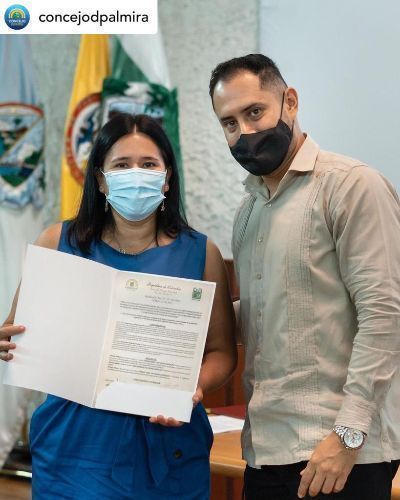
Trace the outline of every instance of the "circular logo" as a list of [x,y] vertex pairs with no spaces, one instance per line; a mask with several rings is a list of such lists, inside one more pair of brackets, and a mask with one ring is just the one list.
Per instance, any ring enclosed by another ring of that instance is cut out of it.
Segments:
[[65,148],[67,161],[71,174],[79,184],[83,186],[87,162],[95,138],[100,127],[100,120],[99,115],[100,113],[101,93],[93,93],[81,100],[77,105],[72,114],[67,128]]
[[20,30],[24,28],[28,25],[30,18],[29,12],[25,6],[18,4],[14,4],[7,8],[4,18],[7,25],[12,29],[16,30]]

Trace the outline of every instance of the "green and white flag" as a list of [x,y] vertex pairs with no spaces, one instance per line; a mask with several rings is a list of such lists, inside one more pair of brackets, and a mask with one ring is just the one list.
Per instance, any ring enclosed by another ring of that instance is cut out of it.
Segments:
[[104,80],[102,99],[102,120],[103,124],[112,116],[113,112],[126,112],[136,114],[142,113],[147,114],[159,120],[167,134],[172,144],[176,155],[180,176],[182,197],[184,198],[184,183],[179,134],[179,121],[177,95],[177,90],[172,88],[161,33],[154,35],[114,35],[111,40],[111,54],[112,68],[111,77]]
[[156,35],[117,35],[112,38],[112,73],[113,77],[127,81],[147,82],[162,85],[171,91],[171,84],[161,31],[159,30]]

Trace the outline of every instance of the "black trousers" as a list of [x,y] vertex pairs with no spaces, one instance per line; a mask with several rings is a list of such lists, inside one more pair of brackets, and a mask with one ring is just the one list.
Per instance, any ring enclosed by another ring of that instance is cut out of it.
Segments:
[[[298,500],[297,492],[300,482],[300,472],[306,467],[307,461],[293,464],[264,466],[260,469],[251,468],[247,465],[244,476],[244,494],[245,500]],[[391,494],[392,480],[398,469],[400,461],[355,465],[352,470],[342,491],[338,493],[326,494],[321,493],[315,497],[305,496],[306,499],[322,500],[326,499],[345,500],[390,500]]]

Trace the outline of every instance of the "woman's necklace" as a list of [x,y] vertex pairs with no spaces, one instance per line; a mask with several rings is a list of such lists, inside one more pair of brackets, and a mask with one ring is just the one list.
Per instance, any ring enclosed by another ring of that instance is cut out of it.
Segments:
[[138,251],[136,252],[130,252],[123,248],[121,246],[114,232],[113,236],[118,246],[117,251],[121,253],[122,254],[135,256],[145,251],[146,250],[156,241],[157,237],[158,236],[154,236],[150,242],[144,247]]

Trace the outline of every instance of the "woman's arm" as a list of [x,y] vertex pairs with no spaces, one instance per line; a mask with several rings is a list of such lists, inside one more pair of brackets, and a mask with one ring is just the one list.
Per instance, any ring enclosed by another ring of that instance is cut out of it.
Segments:
[[[16,345],[10,340],[13,335],[24,333],[25,327],[21,325],[14,325],[15,314],[18,300],[20,285],[15,294],[12,305],[11,310],[2,327],[0,327],[0,360],[9,361],[13,358],[13,354],[8,351],[15,349]],[[44,230],[35,243],[35,245],[51,249],[57,249],[60,237],[62,224],[61,223],[57,223]]]
[[[203,392],[207,392],[217,389],[229,379],[235,369],[237,361],[237,354],[235,336],[235,316],[232,304],[225,265],[219,250],[214,243],[208,240],[207,245],[206,263],[203,279],[217,284],[205,349],[196,392],[192,398],[195,405],[203,399]],[[156,423],[166,426],[179,426],[183,424],[174,419],[160,415],[149,419],[151,423]]]
[[203,279],[207,281],[217,282],[215,296],[200,375],[198,384],[203,392],[209,392],[217,389],[227,381],[233,373],[235,369],[237,361],[237,354],[235,334],[235,316],[230,293],[227,274],[224,262],[219,250],[213,242],[209,240],[207,242],[207,249],[206,264]]

